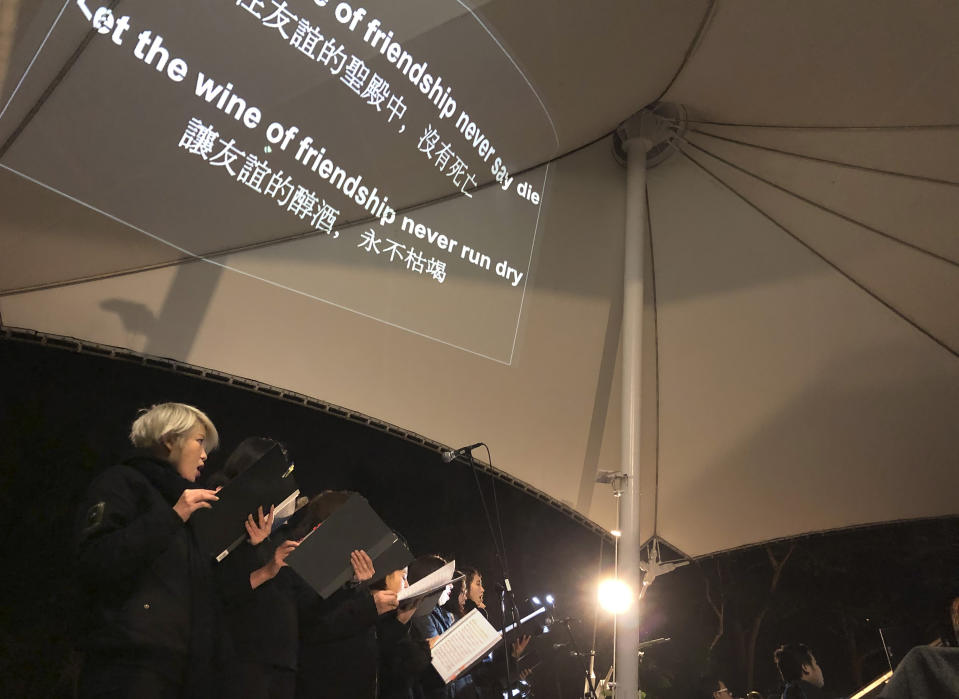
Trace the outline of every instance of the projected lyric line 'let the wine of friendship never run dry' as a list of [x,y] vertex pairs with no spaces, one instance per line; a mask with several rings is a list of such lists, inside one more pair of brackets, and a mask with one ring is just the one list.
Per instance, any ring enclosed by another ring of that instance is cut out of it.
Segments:
[[[116,10],[89,0],[69,0],[36,55],[92,32],[91,41],[54,98],[79,115],[98,111],[148,145],[132,155],[109,130],[66,141],[70,133],[36,118],[3,165],[177,248],[294,291],[499,361],[509,361],[517,332],[548,167],[536,168],[517,178],[511,168],[548,161],[551,123],[525,79],[475,15],[455,0],[438,0],[411,8],[371,0],[376,9],[325,0],[238,0],[221,3],[132,3]],[[77,167],[52,167],[29,155],[31,146],[45,138]],[[99,99],[66,87],[95,77]],[[4,107],[5,134],[18,111],[16,90]],[[217,258],[208,251],[246,247],[255,249]],[[462,47],[456,62],[433,47]],[[248,245],[278,238],[293,241],[271,246]],[[24,75],[42,82],[42,69]],[[83,168],[85,177],[66,176]]]

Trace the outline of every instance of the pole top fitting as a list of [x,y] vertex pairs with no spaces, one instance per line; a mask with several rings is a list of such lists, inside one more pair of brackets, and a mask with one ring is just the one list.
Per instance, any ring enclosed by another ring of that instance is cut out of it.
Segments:
[[618,162],[625,166],[628,151],[633,150],[634,157],[640,148],[646,155],[648,169],[666,160],[674,152],[676,140],[681,139],[686,129],[687,117],[685,107],[668,103],[656,103],[637,112],[621,123],[614,132],[613,153]]

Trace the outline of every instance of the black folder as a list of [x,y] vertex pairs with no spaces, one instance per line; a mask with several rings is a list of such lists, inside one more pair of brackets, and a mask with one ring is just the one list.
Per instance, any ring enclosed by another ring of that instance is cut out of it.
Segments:
[[278,505],[298,489],[292,474],[293,466],[289,465],[279,445],[275,445],[250,467],[231,481],[218,493],[219,501],[212,503],[212,507],[197,510],[191,516],[189,521],[200,549],[205,554],[220,560],[240,541],[247,537],[244,523],[250,514],[256,515],[260,506],[266,513],[272,505]]
[[379,580],[395,570],[402,569],[414,558],[396,534],[382,521],[364,498],[357,494],[352,494],[341,507],[334,511],[326,520],[303,539],[300,544],[285,560],[321,597],[328,598],[352,578],[354,574],[349,555],[355,550],[365,550],[372,560],[375,569],[374,580]]

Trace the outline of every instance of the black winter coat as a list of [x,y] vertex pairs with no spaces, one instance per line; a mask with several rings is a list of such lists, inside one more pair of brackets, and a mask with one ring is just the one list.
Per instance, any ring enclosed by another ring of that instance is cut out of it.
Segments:
[[77,539],[78,573],[90,601],[92,621],[84,642],[85,651],[100,662],[145,666],[160,672],[185,675],[184,697],[200,696],[209,691],[214,669],[220,657],[217,599],[213,584],[211,562],[199,552],[190,530],[172,508],[184,490],[196,486],[179,476],[170,464],[140,449],[117,465],[100,474],[88,488],[81,505]]
[[413,696],[414,684],[419,676],[430,668],[431,652],[428,643],[421,639],[416,639],[411,632],[411,623],[402,624],[396,617],[396,612],[392,612],[378,619],[376,627],[378,647],[378,699],[409,699]]
[[249,573],[269,561],[275,547],[268,541],[256,547],[244,543],[217,565],[217,580],[225,588],[230,581],[242,577],[247,583],[243,594],[228,597],[224,595],[224,612],[226,624],[231,636],[236,660],[246,663],[256,663],[291,670],[296,670],[298,642],[298,591],[305,585],[290,568],[281,568],[278,575],[254,590],[249,587]]
[[371,687],[375,686],[376,664],[372,628],[377,620],[377,610],[371,593],[365,585],[345,587],[324,601],[313,593],[309,599],[299,598],[299,635],[300,639],[296,696],[305,699],[325,699],[333,697],[370,697]]
[[822,690],[814,685],[802,680],[788,683],[782,695],[783,699],[824,699],[825,696]]

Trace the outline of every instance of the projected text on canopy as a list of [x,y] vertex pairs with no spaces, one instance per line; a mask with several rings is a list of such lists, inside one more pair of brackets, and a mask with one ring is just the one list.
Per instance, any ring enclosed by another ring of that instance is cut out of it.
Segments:
[[38,55],[92,37],[62,81],[28,122],[29,96],[51,80],[55,71],[38,60],[7,104],[0,126],[4,138],[25,122],[2,164],[174,246],[315,298],[503,362],[511,358],[545,183],[545,168],[516,176],[515,171],[551,157],[555,139],[548,117],[526,80],[473,15],[457,2],[420,3],[414,8],[388,2],[357,4],[319,0],[237,0],[233,2],[124,2],[113,9],[83,0],[71,0]]

